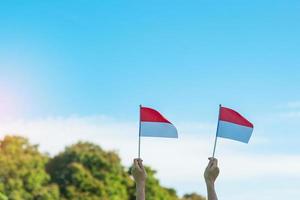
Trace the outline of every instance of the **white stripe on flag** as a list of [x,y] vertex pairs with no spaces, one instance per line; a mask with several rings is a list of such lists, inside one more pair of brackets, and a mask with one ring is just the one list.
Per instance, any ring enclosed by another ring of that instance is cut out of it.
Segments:
[[175,126],[169,123],[157,122],[141,122],[141,136],[146,137],[159,137],[174,138],[178,138],[177,130],[176,130]]
[[219,123],[218,132],[217,136],[229,139],[236,140],[241,142],[248,143],[252,134],[253,128],[240,125],[224,121],[220,120]]

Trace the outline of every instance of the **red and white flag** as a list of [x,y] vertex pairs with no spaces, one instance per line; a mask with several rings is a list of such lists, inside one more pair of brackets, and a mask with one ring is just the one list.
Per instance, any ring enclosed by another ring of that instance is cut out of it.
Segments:
[[253,130],[254,127],[252,123],[250,122],[240,114],[237,112],[229,108],[224,107],[220,107],[219,123],[217,132],[217,136],[220,137],[226,138],[239,141],[244,143],[248,143],[252,134]]
[[151,108],[141,106],[140,109],[140,136],[147,137],[159,137],[174,138],[178,138],[178,135],[176,127],[169,121],[157,111]]

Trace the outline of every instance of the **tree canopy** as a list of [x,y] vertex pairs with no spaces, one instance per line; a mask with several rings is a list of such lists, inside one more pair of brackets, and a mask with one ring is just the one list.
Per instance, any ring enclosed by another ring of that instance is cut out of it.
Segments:
[[47,155],[40,153],[36,145],[31,145],[27,139],[21,137],[11,136],[7,136],[0,143],[1,146],[0,151],[0,198],[4,199],[7,198],[11,200],[55,200],[59,198],[59,194],[58,187],[54,184],[53,186],[50,182],[50,175],[46,172],[45,167],[49,159]]
[[204,197],[200,195],[195,193],[190,193],[192,194],[185,194],[182,199],[183,200],[205,200],[205,197]]
[[113,152],[106,152],[96,145],[89,143],[84,143],[80,142],[76,144],[66,148],[66,150],[53,158],[47,165],[47,170],[51,176],[53,183],[58,184],[62,195],[68,199],[97,200],[97,199],[108,200],[120,200],[129,199],[131,194],[129,188],[133,186],[133,182],[122,165],[117,154]]
[[[0,200],[100,200],[135,200],[135,184],[129,173],[131,169],[126,169],[121,163],[121,161],[117,153],[103,150],[100,146],[87,142],[79,142],[65,148],[65,150],[52,158],[46,154],[40,152],[37,145],[33,145],[25,138],[17,136],[6,136],[0,143]],[[181,198],[177,195],[174,189],[163,187],[155,176],[155,171],[149,167],[146,168],[148,175],[146,187],[146,200],[204,200],[205,198],[194,193],[185,195]]]

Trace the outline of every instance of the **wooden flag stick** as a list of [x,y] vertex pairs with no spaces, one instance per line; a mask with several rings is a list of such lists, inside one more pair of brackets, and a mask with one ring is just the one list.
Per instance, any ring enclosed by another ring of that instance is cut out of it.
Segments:
[[217,140],[218,136],[217,138],[219,126],[220,117],[221,109],[221,103],[219,106],[219,111],[218,120],[216,133],[214,145],[212,158],[216,157],[215,156],[215,152],[217,143]]
[[141,111],[142,105],[140,105],[139,108],[139,134],[138,149],[138,157],[140,160],[140,153],[141,139]]

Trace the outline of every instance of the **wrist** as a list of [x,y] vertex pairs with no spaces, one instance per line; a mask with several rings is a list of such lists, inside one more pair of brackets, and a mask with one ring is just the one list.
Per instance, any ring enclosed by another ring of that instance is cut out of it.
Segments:
[[145,186],[145,181],[138,181],[140,182],[136,182],[136,187],[139,188],[144,188]]
[[212,187],[214,187],[214,181],[207,179],[205,179],[206,185]]

